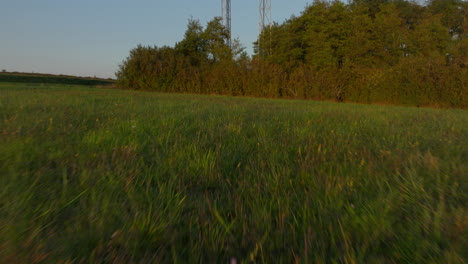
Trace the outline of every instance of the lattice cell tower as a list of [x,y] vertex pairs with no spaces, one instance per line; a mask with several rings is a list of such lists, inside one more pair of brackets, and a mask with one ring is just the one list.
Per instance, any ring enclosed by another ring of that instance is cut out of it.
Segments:
[[223,23],[227,30],[228,30],[228,35],[227,44],[230,48],[231,46],[231,0],[221,0],[222,2],[222,17]]
[[[268,34],[268,40],[271,44],[271,35],[272,20],[271,11],[272,9],[271,0],[259,0],[259,37],[265,28],[269,31]],[[258,43],[260,49],[261,39],[260,36],[258,41]],[[270,48],[269,52],[271,55],[271,46],[270,44]],[[263,55],[265,54],[260,54]]]

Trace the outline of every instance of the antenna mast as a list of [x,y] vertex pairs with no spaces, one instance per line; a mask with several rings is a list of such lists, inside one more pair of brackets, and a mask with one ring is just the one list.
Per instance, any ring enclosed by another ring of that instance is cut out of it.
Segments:
[[[267,28],[269,31],[269,41],[271,45],[271,35],[272,19],[271,12],[272,8],[271,4],[271,0],[259,0],[259,35],[258,44],[259,52],[260,56],[265,54],[260,54],[262,49],[261,48],[261,35],[263,30]],[[271,54],[271,46],[270,44],[269,50],[269,54]]]
[[222,18],[223,24],[227,30],[228,32],[227,46],[231,47],[231,0],[221,0],[222,2]]

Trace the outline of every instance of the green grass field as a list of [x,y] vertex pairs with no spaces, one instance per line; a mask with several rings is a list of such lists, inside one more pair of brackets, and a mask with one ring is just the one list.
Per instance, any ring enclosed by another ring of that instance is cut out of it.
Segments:
[[229,263],[233,258],[242,263],[462,263],[467,262],[468,190],[468,111],[301,101],[151,93],[73,86],[4,84],[0,84],[0,263],[179,263]]

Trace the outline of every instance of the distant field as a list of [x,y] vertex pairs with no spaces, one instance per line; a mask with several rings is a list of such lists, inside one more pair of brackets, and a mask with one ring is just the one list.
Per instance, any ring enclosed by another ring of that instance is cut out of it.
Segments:
[[318,102],[149,93],[84,87],[0,84],[0,259],[6,263],[110,263],[228,263],[234,257],[238,262],[281,263],[464,263],[468,260],[466,244],[468,219],[468,111]]
[[106,79],[86,77],[82,77],[63,75],[42,74],[26,73],[20,73],[0,72],[0,83],[4,82],[13,83],[32,83],[55,84],[82,85],[111,85],[115,83],[115,80],[110,79]]

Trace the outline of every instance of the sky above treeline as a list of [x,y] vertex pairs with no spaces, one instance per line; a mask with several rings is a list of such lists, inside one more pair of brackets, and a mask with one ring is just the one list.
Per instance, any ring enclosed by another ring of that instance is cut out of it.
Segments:
[[[69,0],[16,0],[12,1],[0,0],[0,70],[26,72],[64,74],[83,76],[95,76],[105,78],[114,78],[119,65],[128,55],[130,50],[139,44],[154,46],[173,45],[182,39],[189,19],[198,19],[204,25],[214,17],[221,15],[221,0],[88,0],[73,1]],[[259,0],[232,0],[232,35],[239,38],[249,54],[252,54],[252,44],[256,39],[258,34]],[[272,0],[272,16],[274,21],[282,23],[293,15],[299,15],[310,1],[302,0]]]

